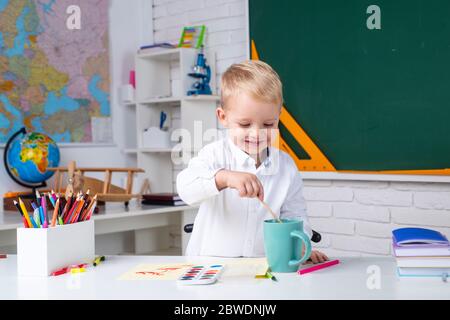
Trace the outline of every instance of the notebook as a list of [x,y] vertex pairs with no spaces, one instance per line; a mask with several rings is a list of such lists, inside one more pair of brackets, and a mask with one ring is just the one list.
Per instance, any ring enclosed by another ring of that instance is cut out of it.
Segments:
[[169,201],[163,200],[142,200],[142,204],[147,205],[159,205],[178,206],[182,206],[187,204],[184,201],[180,200],[167,200]]
[[397,257],[396,261],[398,267],[417,268],[450,268],[450,256],[445,257]]
[[147,194],[143,194],[142,196],[144,200],[151,201],[177,201],[181,200],[181,199],[178,194],[174,193],[151,193]]
[[443,235],[439,232],[434,230],[422,228],[400,228],[392,231],[393,235],[394,242],[398,247],[414,245],[418,246],[422,245],[445,246],[449,245],[448,239]]
[[450,274],[450,268],[405,268],[399,267],[398,269],[397,267],[397,272],[400,277],[443,277],[446,273],[448,277]]
[[450,246],[437,245],[439,246],[427,245],[418,245],[398,246],[393,240],[393,251],[396,257],[401,257],[422,256],[427,257],[446,256],[450,256]]
[[142,204],[147,205],[162,205],[179,206],[186,205],[186,203],[180,198],[178,194],[174,193],[151,193],[149,194],[143,194],[142,197],[143,197]]

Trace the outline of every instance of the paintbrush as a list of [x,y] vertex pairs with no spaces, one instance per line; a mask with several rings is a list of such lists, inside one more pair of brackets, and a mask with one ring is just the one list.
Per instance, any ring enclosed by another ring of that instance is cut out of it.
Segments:
[[272,210],[264,201],[259,198],[258,199],[261,203],[271,214],[274,219],[275,220],[279,223],[283,223],[282,222]]

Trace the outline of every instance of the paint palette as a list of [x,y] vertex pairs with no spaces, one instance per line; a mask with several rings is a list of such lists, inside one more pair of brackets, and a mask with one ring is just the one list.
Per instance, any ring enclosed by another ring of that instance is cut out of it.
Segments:
[[222,265],[210,265],[208,266],[198,265],[190,268],[181,276],[178,278],[177,283],[181,285],[194,285],[211,284],[216,282],[223,270],[224,266]]

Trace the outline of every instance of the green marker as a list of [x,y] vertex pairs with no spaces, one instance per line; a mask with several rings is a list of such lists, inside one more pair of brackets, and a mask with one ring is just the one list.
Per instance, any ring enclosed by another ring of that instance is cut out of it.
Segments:
[[267,278],[271,279],[271,280],[276,282],[278,281],[276,277],[269,271],[267,271],[266,276]]

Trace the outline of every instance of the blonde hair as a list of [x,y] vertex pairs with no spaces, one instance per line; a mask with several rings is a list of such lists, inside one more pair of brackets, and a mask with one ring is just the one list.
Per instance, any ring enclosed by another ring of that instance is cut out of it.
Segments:
[[222,107],[226,106],[227,98],[237,96],[243,93],[249,94],[253,98],[264,102],[273,103],[281,108],[283,102],[282,93],[282,83],[277,73],[265,62],[253,60],[249,60],[241,63],[231,65],[222,76],[221,91],[221,103]]

